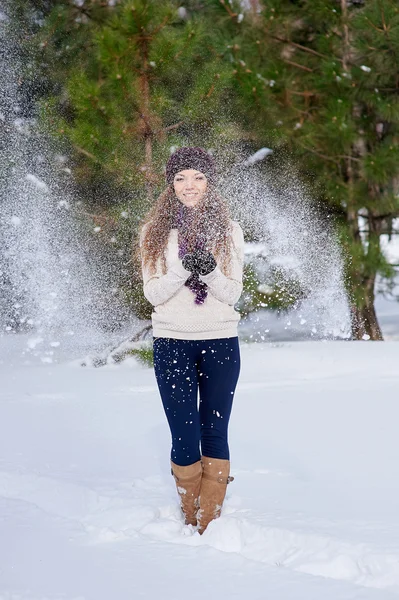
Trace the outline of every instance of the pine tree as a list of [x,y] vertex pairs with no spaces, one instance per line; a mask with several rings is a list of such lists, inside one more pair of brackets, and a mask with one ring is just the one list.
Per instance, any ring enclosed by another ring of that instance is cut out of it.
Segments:
[[399,167],[398,133],[399,129],[399,8],[395,0],[318,0],[294,2],[287,0],[263,0],[257,10],[247,14],[241,42],[235,55],[237,89],[246,104],[252,107],[250,118],[262,142],[278,146],[297,160],[304,177],[308,178],[326,213],[335,215],[346,254],[347,281],[352,313],[352,331],[355,338],[383,339],[374,308],[376,275],[390,279],[395,272],[381,250],[381,235],[392,232],[392,220],[399,215],[398,181]]
[[100,177],[105,173],[109,179],[115,178],[120,184],[143,189],[148,198],[162,181],[162,169],[171,147],[183,143],[214,143],[222,135],[226,141],[238,134],[228,123],[228,110],[232,73],[218,52],[210,25],[211,13],[197,13],[195,1],[182,8],[176,1],[160,2],[123,0],[100,11],[98,3],[93,0],[84,3],[84,13],[78,19],[76,14],[83,10],[72,3],[54,10],[36,43],[46,47],[48,65],[57,52],[61,60],[61,72],[49,76],[63,88],[46,105],[44,114],[53,121],[53,131],[69,140],[80,158],[82,178],[89,172]]
[[[222,55],[230,35],[224,31],[225,12],[216,0],[207,3],[206,9],[195,0],[188,1],[183,9],[177,1],[123,0],[113,5],[87,0],[83,4],[70,1],[54,7],[33,43],[38,51],[37,65],[51,84],[52,90],[42,105],[42,123],[69,146],[69,153],[74,156],[74,177],[91,199],[93,217],[97,225],[108,232],[108,240],[117,240],[121,247],[120,252],[126,255],[132,236],[136,237],[139,219],[159,192],[165,187],[163,169],[172,148],[181,145],[199,145],[216,149],[240,138],[240,131],[231,118],[233,71]],[[126,279],[137,314],[148,317],[149,307],[136,292],[142,287],[137,285],[137,272],[126,271]],[[103,207],[94,209],[93,203]]]

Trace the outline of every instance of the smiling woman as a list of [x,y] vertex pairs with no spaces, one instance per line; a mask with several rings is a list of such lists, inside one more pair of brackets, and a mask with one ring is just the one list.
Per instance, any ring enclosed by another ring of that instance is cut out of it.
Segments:
[[173,183],[175,194],[178,199],[184,206],[192,208],[196,207],[204,197],[207,187],[207,180],[204,174],[193,169],[186,169],[178,172],[174,177]]
[[237,332],[239,314],[233,308],[242,293],[243,251],[244,241],[240,225],[230,219],[227,203],[215,191],[215,166],[212,157],[200,148],[181,148],[170,157],[166,167],[167,187],[146,219],[141,231],[140,243],[144,288],[144,294],[154,307],[152,318],[154,341],[154,367],[159,390],[172,437],[171,464],[186,524],[199,527],[199,533],[203,532],[211,520],[219,516],[230,477],[228,427],[234,394],[240,371],[240,356]]

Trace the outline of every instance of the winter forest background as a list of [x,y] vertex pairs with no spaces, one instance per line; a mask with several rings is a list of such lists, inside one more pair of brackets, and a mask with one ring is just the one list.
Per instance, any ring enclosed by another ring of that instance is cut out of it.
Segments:
[[219,167],[220,189],[230,201],[233,216],[241,221],[247,239],[245,291],[238,307],[242,315],[241,336],[249,340],[327,338],[383,339],[375,308],[378,294],[397,312],[397,287],[399,210],[399,8],[395,0],[234,1],[222,0],[189,1],[184,3],[137,0],[1,0],[0,196],[2,217],[0,227],[2,241],[0,318],[2,331],[10,332],[67,327],[71,322],[113,333],[128,327],[139,339],[146,333],[151,308],[143,297],[134,250],[140,221],[164,186],[163,168],[169,155],[179,145],[201,145],[215,155]]

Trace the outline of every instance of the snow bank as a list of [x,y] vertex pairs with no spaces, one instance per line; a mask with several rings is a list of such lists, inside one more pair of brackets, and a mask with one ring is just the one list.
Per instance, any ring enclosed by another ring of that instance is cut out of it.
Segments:
[[[186,599],[190,589],[190,598],[224,598],[334,600],[382,600],[399,597],[399,489],[397,462],[399,443],[397,432],[398,347],[397,343],[315,342],[306,343],[242,345],[242,374],[235,399],[230,436],[233,482],[229,487],[222,517],[211,524],[202,538],[191,526],[184,526],[169,468],[169,437],[152,370],[138,367],[107,366],[99,369],[83,369],[71,364],[22,366],[9,357],[0,364],[0,600],[98,600],[142,598]],[[4,359],[4,339],[0,341],[0,353]]]

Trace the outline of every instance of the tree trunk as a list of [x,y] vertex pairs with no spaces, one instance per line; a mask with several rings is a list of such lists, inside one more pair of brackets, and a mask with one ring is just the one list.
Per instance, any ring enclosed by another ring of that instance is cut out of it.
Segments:
[[374,298],[362,309],[362,317],[364,321],[366,330],[366,334],[370,336],[370,339],[374,341],[382,341],[383,337],[382,333],[377,317],[374,304]]
[[[374,293],[376,273],[372,266],[376,262],[371,259],[380,252],[379,240],[381,232],[380,227],[382,223],[378,220],[373,220],[370,214],[369,224],[368,247],[367,253],[364,257],[364,273],[359,275],[357,281],[353,281],[353,285],[359,286],[364,294],[361,307],[353,302],[351,308],[351,327],[353,339],[383,340],[383,336],[379,325],[374,305],[375,297]],[[353,241],[363,245],[359,229],[358,216],[354,194],[354,182],[356,175],[353,170],[352,156],[350,156],[345,160],[348,193],[347,202],[347,222]],[[349,64],[352,54],[348,17],[347,0],[341,0],[343,39],[342,68],[345,73],[349,72]],[[359,111],[356,105],[352,108],[355,114]],[[353,294],[353,298],[358,295]]]
[[[383,340],[382,332],[378,322],[374,304],[375,300],[375,284],[377,272],[377,267],[381,251],[380,244],[380,238],[382,231],[382,220],[370,210],[368,212],[368,227],[367,254],[364,259],[365,263],[364,268],[365,272],[361,280],[360,284],[364,294],[362,305],[359,307],[354,307],[352,311],[352,331],[355,339],[360,339]],[[372,195],[376,192],[371,188],[369,193]],[[363,337],[368,335],[368,338]]]
[[148,58],[148,49],[147,40],[142,40],[141,49],[143,63],[142,70],[140,77],[141,107],[141,117],[143,121],[143,126],[142,130],[145,147],[145,172],[147,196],[151,199],[153,190],[153,182],[152,147],[153,133],[151,125],[150,102],[150,87],[148,75],[148,69],[149,65]]
[[353,339],[362,340],[383,341],[383,336],[377,317],[374,304],[375,296],[374,292],[375,276],[374,277],[370,277],[365,288],[366,295],[364,299],[364,304],[361,308],[352,304],[351,312],[352,335]]
[[[382,232],[382,221],[369,211],[368,222],[367,254],[364,254],[362,270],[353,277],[352,286],[357,286],[357,291],[361,289],[363,293],[363,298],[357,305],[354,301],[351,306],[351,327],[353,339],[360,339],[383,340],[382,332],[378,322],[374,304],[375,300],[375,283],[377,274],[378,254],[381,252],[380,247],[380,236]],[[358,216],[356,211],[347,209],[347,220],[352,239],[363,245],[360,234],[358,222]],[[358,294],[353,293],[352,297],[358,297]]]

